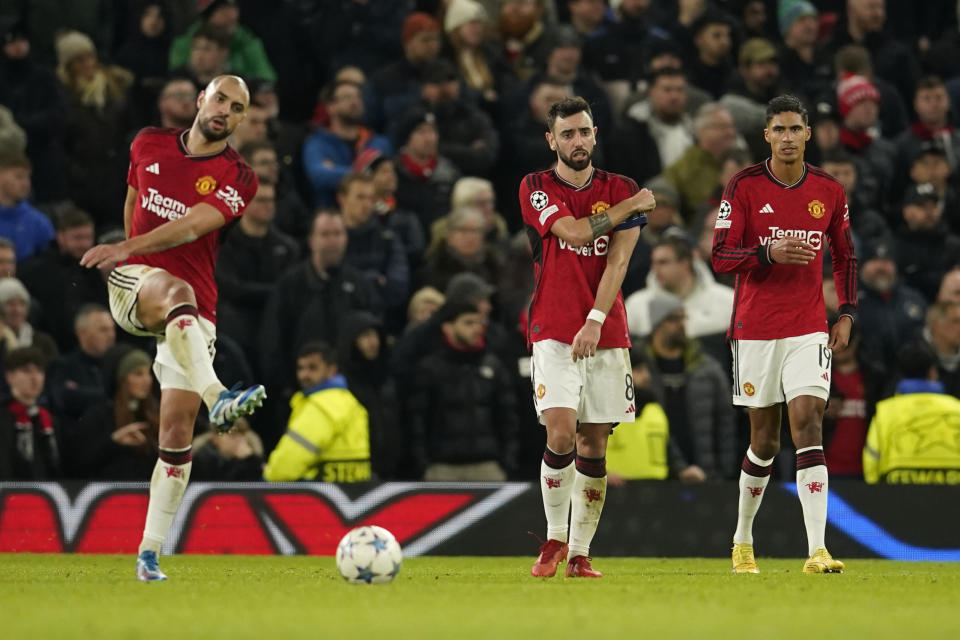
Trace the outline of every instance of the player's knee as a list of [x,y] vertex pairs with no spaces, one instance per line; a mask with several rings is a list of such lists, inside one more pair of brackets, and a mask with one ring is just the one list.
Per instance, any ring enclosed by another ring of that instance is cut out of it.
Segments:
[[572,433],[567,433],[560,430],[555,430],[548,433],[548,445],[550,449],[556,453],[563,454],[573,450],[575,445],[575,435]]
[[191,285],[180,279],[174,279],[171,283],[167,290],[166,301],[170,308],[186,304],[196,306],[196,299],[194,291]]

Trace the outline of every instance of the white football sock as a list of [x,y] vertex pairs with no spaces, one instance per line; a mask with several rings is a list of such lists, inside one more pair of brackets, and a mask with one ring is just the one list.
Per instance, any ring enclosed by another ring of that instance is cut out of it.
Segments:
[[733,542],[739,544],[744,543],[753,545],[752,527],[755,516],[758,511],[769,480],[773,458],[766,460],[759,458],[749,447],[743,462],[739,480],[739,495],[737,527],[733,537]]
[[208,350],[207,343],[200,326],[196,309],[188,305],[175,308],[168,316],[165,331],[165,338],[176,361],[183,369],[194,390],[201,396],[209,411],[225,387],[219,380],[213,368],[212,359]]
[[[192,465],[192,459],[180,465],[170,464],[158,458],[151,480],[149,501],[143,537],[137,553],[147,550],[152,550],[159,554],[166,535],[180,506],[189,478]],[[172,453],[190,452],[191,446],[181,450],[168,450]]]
[[797,450],[797,462],[798,466],[796,480],[798,494],[801,503],[808,542],[808,555],[812,556],[818,548],[825,547],[825,528],[827,516],[828,472],[824,457],[822,446],[815,446]]
[[545,514],[547,522],[547,540],[552,539],[567,543],[568,535],[568,519],[570,511],[571,495],[573,490],[575,467],[572,458],[570,464],[560,469],[553,468],[544,461],[541,462],[540,484]]
[[598,525],[606,495],[607,479],[606,475],[598,478],[585,475],[578,470],[575,474],[571,514],[570,540],[568,558],[572,558],[579,555],[589,556],[589,548]]

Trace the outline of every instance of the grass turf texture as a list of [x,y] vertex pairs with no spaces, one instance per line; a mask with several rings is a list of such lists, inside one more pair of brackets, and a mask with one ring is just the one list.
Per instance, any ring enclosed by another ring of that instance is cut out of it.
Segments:
[[170,577],[168,582],[145,584],[135,581],[133,556],[57,555],[0,555],[0,637],[12,639],[215,638],[449,638],[539,639],[568,638],[820,638],[957,638],[960,633],[960,564],[906,563],[875,560],[850,560],[843,575],[802,575],[802,560],[759,559],[761,575],[731,575],[729,559],[596,558],[593,565],[607,575],[601,580],[562,578],[563,566],[553,579],[533,579],[527,574],[533,558],[430,557],[407,559],[395,583],[387,585],[353,585],[343,582],[329,557],[172,556],[162,558],[161,567]]

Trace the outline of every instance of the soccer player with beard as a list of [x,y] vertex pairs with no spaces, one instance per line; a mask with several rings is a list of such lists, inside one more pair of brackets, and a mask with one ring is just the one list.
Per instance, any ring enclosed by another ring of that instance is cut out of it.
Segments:
[[528,340],[532,349],[531,375],[537,412],[546,429],[547,442],[541,465],[541,487],[547,523],[547,538],[530,573],[536,577],[554,577],[560,561],[567,557],[567,577],[602,577],[590,566],[589,547],[598,524],[606,493],[606,443],[614,425],[634,421],[633,386],[628,350],[630,343],[620,287],[641,227],[647,222],[645,213],[656,207],[652,192],[639,189],[632,179],[593,168],[592,162],[597,132],[588,103],[578,96],[554,103],[548,111],[546,141],[559,158],[554,169],[528,174],[520,184],[519,197],[527,234],[533,248],[535,287],[528,318]]
[[[733,572],[758,573],[753,548],[752,525],[770,475],[773,461],[780,448],[781,404],[786,403],[792,438],[797,449],[796,480],[808,541],[808,558],[802,570],[806,573],[841,573],[845,565],[831,557],[824,544],[827,504],[828,475],[822,444],[822,420],[830,388],[832,350],[847,346],[856,308],[857,268],[844,189],[831,175],[804,162],[805,143],[811,136],[806,109],[796,97],[782,94],[768,103],[764,136],[771,148],[771,157],[734,175],[725,187],[715,226],[712,259],[715,272],[737,274],[735,298],[728,336],[733,354],[733,404],[748,407],[751,429],[750,444],[741,469],[738,525],[733,538]],[[825,239],[829,244],[841,315],[828,334],[822,287],[822,250]]]
[[226,75],[215,77],[197,97],[198,114],[189,129],[146,128],[132,141],[124,217],[126,241],[92,247],[80,260],[84,267],[119,264],[107,277],[111,312],[118,325],[131,334],[157,337],[157,353],[153,368],[161,386],[159,459],[152,475],[145,528],[136,563],[136,577],[143,581],[166,580],[158,565],[158,554],[182,500],[190,474],[193,427],[202,401],[207,407],[211,424],[218,432],[227,432],[238,417],[251,414],[266,396],[264,386],[257,385],[244,390],[226,389],[213,370],[217,291],[213,275],[222,226],[239,218],[257,190],[257,175],[225,141],[245,116],[250,96],[242,78]]

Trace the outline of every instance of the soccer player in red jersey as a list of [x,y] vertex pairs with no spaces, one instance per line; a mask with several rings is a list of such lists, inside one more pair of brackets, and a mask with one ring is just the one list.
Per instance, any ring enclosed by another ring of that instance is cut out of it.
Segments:
[[[825,172],[804,162],[805,144],[811,134],[806,109],[797,98],[785,94],[769,101],[764,135],[771,148],[771,157],[734,175],[725,187],[715,227],[712,262],[717,273],[736,273],[735,301],[729,330],[733,359],[733,403],[748,408],[752,435],[741,470],[738,525],[733,538],[734,573],[758,573],[753,551],[752,525],[770,475],[772,462],[780,447],[781,403],[786,403],[792,437],[797,450],[797,485],[808,541],[808,558],[802,570],[807,573],[842,572],[843,564],[831,557],[824,544],[827,509],[828,474],[822,446],[822,420],[830,386],[832,350],[848,344],[855,311],[857,272],[845,195],[842,186]],[[837,292],[840,302],[840,317],[828,334],[822,287],[822,252],[825,241],[829,243]]]
[[628,178],[596,169],[591,164],[597,136],[588,102],[576,96],[554,104],[548,112],[546,140],[558,159],[555,169],[528,174],[520,184],[519,195],[525,227],[533,248],[536,282],[529,315],[528,340],[532,348],[531,374],[537,411],[546,429],[547,441],[541,465],[541,487],[547,522],[547,538],[530,573],[537,577],[553,577],[560,561],[567,557],[567,577],[602,577],[589,565],[589,545],[596,530],[606,493],[605,455],[607,439],[616,423],[634,421],[633,388],[628,352],[630,343],[620,287],[641,227],[647,222],[644,213],[656,207],[653,194]]
[[159,458],[152,476],[146,522],[137,562],[137,578],[146,581],[167,579],[158,567],[158,554],[180,504],[190,475],[193,428],[202,401],[207,406],[212,426],[220,432],[228,431],[237,417],[252,413],[266,396],[263,386],[226,390],[212,367],[214,349],[217,291],[213,275],[222,226],[240,217],[257,190],[257,175],[225,141],[245,116],[250,94],[242,78],[227,75],[214,78],[197,98],[198,114],[189,130],[146,128],[132,141],[124,215],[126,241],[93,247],[80,259],[84,267],[118,263],[107,279],[112,316],[121,328],[132,334],[155,336],[158,342],[154,369],[161,386]]

